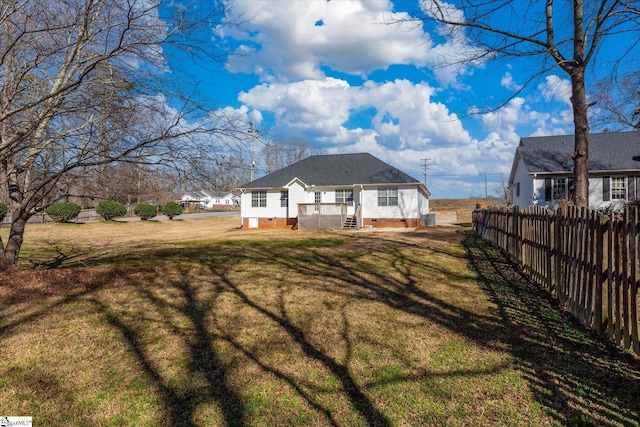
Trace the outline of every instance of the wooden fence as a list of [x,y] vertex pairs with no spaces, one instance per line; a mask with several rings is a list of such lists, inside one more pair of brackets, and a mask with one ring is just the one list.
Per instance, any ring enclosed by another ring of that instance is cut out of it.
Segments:
[[[73,219],[73,222],[94,222],[102,219],[102,217],[96,213],[96,209],[82,209],[79,214],[78,217]],[[40,223],[48,223],[54,221],[43,211],[32,216],[28,221],[29,224]],[[0,226],[10,226],[12,221],[11,213],[8,213],[0,223]],[[133,206],[127,206],[127,212],[124,217],[131,217],[135,216]]]
[[568,207],[552,211],[537,206],[526,210],[514,209],[487,209],[473,211],[473,227],[478,234],[501,249],[514,261],[520,264],[525,272],[534,281],[549,292],[582,323],[609,337],[621,346],[640,355],[640,348],[638,320],[638,253],[640,218],[638,207],[628,207],[624,212],[605,215],[584,208]]

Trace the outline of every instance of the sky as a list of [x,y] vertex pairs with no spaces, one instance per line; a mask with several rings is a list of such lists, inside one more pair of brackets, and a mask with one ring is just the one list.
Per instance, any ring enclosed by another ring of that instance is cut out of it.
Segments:
[[[233,53],[220,64],[201,62],[187,65],[200,93],[212,100],[212,110],[231,114],[255,125],[264,141],[298,139],[327,154],[367,152],[400,169],[422,182],[426,181],[433,198],[485,197],[498,194],[500,183],[506,183],[516,147],[522,137],[573,133],[569,79],[559,68],[523,88],[529,67],[537,67],[536,60],[442,66],[444,58],[454,58],[461,52],[473,47],[465,34],[406,20],[419,16],[419,1],[404,0],[235,0],[225,18],[241,25],[214,25],[209,42],[215,47],[228,49]],[[506,101],[501,109],[482,114],[477,113]],[[257,157],[256,178],[265,172]]]

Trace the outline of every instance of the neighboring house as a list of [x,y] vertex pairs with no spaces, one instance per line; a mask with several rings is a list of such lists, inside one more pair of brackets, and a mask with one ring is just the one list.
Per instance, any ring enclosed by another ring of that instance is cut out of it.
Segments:
[[[240,187],[242,228],[344,228],[348,222],[349,228],[376,227],[418,227],[422,216],[428,214],[430,193],[424,185],[407,174],[369,154],[354,154],[326,155],[311,156]],[[342,223],[336,224],[334,220],[339,217]]]
[[[574,136],[555,136],[522,138],[516,150],[509,179],[512,204],[523,208],[533,205],[555,208],[561,203],[573,198],[573,168]],[[626,201],[640,199],[640,132],[613,132],[589,135],[589,204],[592,209],[606,208],[610,205],[614,208],[620,208]]]
[[208,190],[201,190],[189,192],[182,196],[180,203],[186,207],[198,207],[208,209],[239,206],[240,202],[240,196],[231,192]]

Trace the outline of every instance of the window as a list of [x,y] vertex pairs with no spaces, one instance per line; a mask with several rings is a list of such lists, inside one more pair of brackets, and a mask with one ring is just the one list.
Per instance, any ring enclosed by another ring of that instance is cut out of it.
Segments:
[[288,190],[284,190],[282,191],[281,192],[280,199],[281,203],[281,207],[288,207]]
[[266,191],[254,191],[250,194],[252,194],[252,207],[265,207],[267,206],[267,202]]
[[398,206],[398,188],[378,188],[378,206]]
[[520,197],[520,182],[519,182],[517,183],[516,184],[516,197]]
[[553,200],[566,200],[566,178],[553,178],[553,191],[552,196]]
[[314,195],[314,203],[318,204],[321,203],[321,192],[315,192]]
[[354,202],[353,195],[353,190],[336,190],[335,193],[335,202],[337,203],[341,203],[346,204],[350,206],[353,206]]
[[626,181],[625,177],[611,177],[611,200],[617,200],[626,199]]

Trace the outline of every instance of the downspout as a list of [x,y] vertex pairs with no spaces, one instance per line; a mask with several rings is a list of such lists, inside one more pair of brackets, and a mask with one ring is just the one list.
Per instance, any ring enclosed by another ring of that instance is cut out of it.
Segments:
[[241,221],[240,228],[243,228],[244,224],[243,209],[243,199],[245,194],[245,190],[244,189],[240,189],[241,195],[240,203],[241,213],[240,217]]
[[362,229],[364,227],[363,218],[363,210],[362,208],[364,196],[364,191],[362,183],[360,186],[359,202],[359,206],[358,210],[359,212],[357,216],[358,229]]

